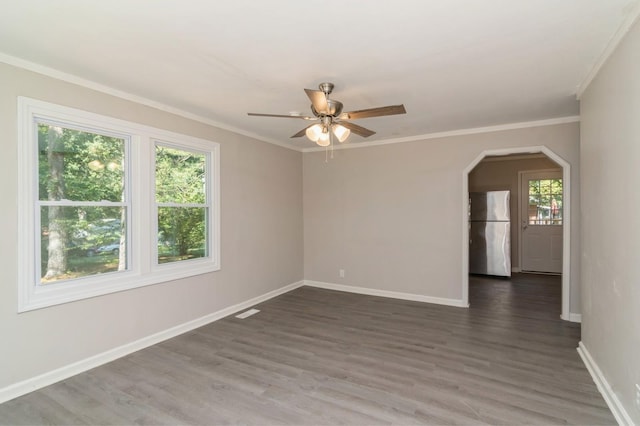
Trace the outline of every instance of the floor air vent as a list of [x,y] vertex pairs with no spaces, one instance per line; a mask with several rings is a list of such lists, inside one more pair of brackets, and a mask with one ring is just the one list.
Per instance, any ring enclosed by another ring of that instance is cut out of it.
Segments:
[[250,309],[240,314],[236,315],[236,318],[244,319],[257,313],[260,312],[258,309]]

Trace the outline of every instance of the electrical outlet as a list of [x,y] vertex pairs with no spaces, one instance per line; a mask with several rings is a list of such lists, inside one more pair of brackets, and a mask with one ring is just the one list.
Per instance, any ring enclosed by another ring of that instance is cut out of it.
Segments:
[[345,276],[345,271],[344,269],[340,269],[339,272],[339,276],[342,278],[346,277]]

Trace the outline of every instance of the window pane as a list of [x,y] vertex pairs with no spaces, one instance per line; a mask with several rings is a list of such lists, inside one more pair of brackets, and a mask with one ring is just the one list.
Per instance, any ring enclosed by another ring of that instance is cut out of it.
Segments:
[[158,263],[165,263],[196,258],[206,257],[207,213],[208,208],[200,207],[160,207],[158,210]]
[[538,180],[530,180],[529,183],[529,194],[533,196],[541,194],[540,193],[540,181]]
[[41,233],[41,280],[43,284],[109,272],[126,270],[126,209],[122,207],[112,207],[44,206],[40,208]]
[[540,183],[540,193],[543,195],[549,195],[551,192],[551,187],[550,180],[541,180]]
[[205,185],[206,156],[202,154],[170,148],[163,146],[156,146],[156,202],[163,203],[202,204],[206,202]]
[[50,200],[99,201],[105,200],[115,202],[123,201],[125,139],[118,138],[65,128],[45,123],[38,123],[38,148],[39,200]]
[[562,179],[553,179],[551,182],[552,194],[562,194],[563,192]]

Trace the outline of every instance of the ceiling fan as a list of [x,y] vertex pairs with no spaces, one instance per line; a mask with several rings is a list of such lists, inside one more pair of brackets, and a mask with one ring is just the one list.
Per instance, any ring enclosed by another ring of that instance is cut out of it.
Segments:
[[305,135],[320,146],[328,146],[331,142],[331,132],[341,142],[345,141],[351,132],[366,138],[376,133],[373,131],[348,121],[351,120],[407,113],[403,104],[395,105],[346,112],[342,112],[343,103],[328,97],[333,92],[334,84],[328,82],[319,84],[319,90],[304,89],[311,102],[311,110],[314,117],[294,114],[285,115],[256,113],[247,113],[251,116],[293,118],[319,122],[310,125],[290,137],[295,138]]

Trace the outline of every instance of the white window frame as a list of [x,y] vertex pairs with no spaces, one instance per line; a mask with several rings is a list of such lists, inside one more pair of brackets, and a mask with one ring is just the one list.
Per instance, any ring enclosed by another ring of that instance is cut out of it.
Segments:
[[[23,312],[197,275],[220,270],[220,147],[218,143],[59,105],[24,97],[18,97],[18,138],[19,142],[18,159],[18,312]],[[42,121],[80,130],[125,138],[126,184],[129,221],[127,225],[127,270],[95,275],[43,285],[40,284],[37,250],[39,250],[39,212],[35,209],[39,201],[38,184],[38,162],[37,123]],[[174,147],[206,153],[208,157],[207,175],[209,236],[206,257],[157,265],[157,219],[150,219],[155,211],[155,141]]]

